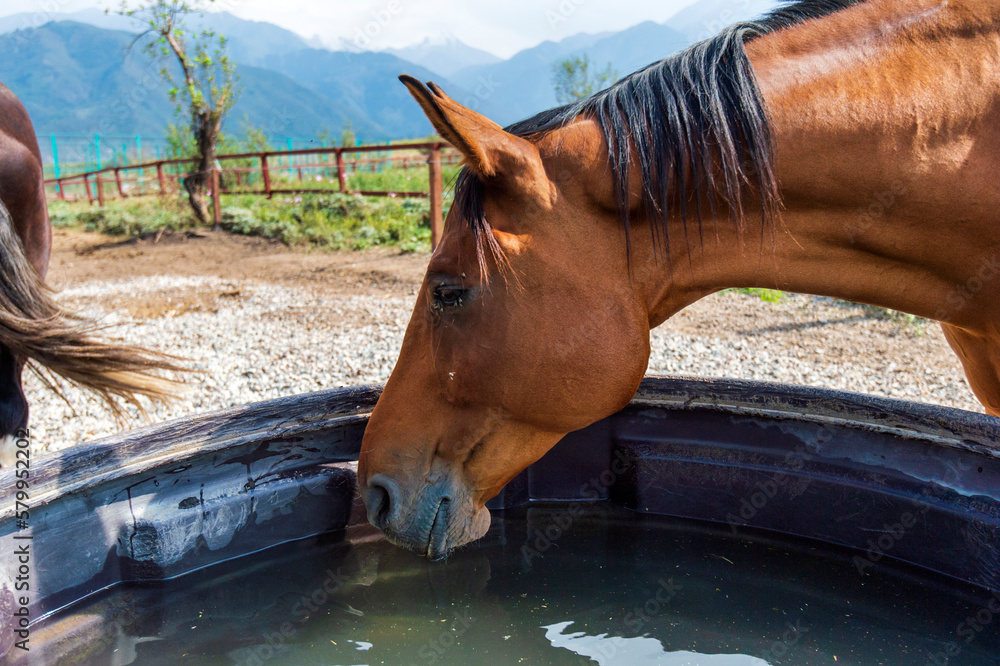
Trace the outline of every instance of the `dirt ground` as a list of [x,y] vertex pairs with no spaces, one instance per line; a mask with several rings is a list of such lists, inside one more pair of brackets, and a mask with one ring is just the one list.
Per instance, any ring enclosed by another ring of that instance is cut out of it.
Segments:
[[48,281],[58,288],[95,280],[111,280],[155,275],[210,276],[234,280],[252,279],[284,285],[328,289],[343,294],[389,294],[403,296],[418,288],[429,258],[427,254],[404,254],[383,250],[326,253],[294,250],[277,241],[213,231],[166,232],[159,238],[152,235],[134,239],[120,240],[97,234],[68,230],[55,230]]

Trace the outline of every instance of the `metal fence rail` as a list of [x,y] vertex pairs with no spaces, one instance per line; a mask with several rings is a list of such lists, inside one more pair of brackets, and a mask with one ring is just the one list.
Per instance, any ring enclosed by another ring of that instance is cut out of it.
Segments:
[[[443,181],[441,164],[458,164],[462,156],[444,141],[349,147],[314,148],[219,155],[210,176],[214,223],[221,223],[221,194],[261,195],[270,198],[276,194],[329,193],[339,192],[366,196],[429,197],[433,248],[437,246],[443,227],[442,202]],[[124,166],[116,166],[48,179],[45,183],[47,198],[54,200],[85,200],[103,207],[107,199],[166,194],[176,191],[196,159],[168,159]],[[351,174],[376,173],[394,166],[405,171],[427,165],[429,181],[428,191],[354,190],[348,185]],[[334,181],[335,187],[319,187],[310,183]],[[282,186],[281,173],[289,185]]]

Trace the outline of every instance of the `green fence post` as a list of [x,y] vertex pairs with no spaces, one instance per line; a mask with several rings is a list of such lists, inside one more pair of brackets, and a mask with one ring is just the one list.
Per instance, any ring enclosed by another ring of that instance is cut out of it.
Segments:
[[[135,138],[136,150],[136,157],[137,163],[141,164],[143,160],[142,155],[141,136],[136,134]],[[144,177],[144,170],[140,168],[139,171],[139,177],[142,178]],[[140,183],[140,187],[143,185]]]
[[[54,166],[54,175],[56,179],[60,179],[60,169],[57,145],[56,135],[52,134],[51,137],[51,143]],[[57,183],[57,192],[60,192],[62,188]]]
[[54,168],[54,173],[56,178],[60,178],[60,169],[56,135],[52,134],[51,137],[51,144],[53,156]]
[[100,137],[99,133],[94,135],[95,156],[95,160],[96,170],[102,170],[102,164],[100,146]]

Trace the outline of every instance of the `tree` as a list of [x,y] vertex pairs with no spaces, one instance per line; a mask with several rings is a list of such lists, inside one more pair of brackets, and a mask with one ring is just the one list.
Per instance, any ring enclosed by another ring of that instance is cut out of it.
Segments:
[[235,63],[227,56],[226,39],[210,30],[195,31],[186,29],[184,21],[192,15],[202,13],[206,5],[215,0],[145,0],[130,9],[124,1],[118,13],[141,21],[146,29],[133,40],[132,46],[147,36],[153,36],[144,48],[147,53],[163,63],[160,73],[170,87],[169,94],[181,117],[186,117],[189,123],[196,161],[196,168],[185,177],[184,184],[192,209],[201,223],[208,223],[211,219],[205,194],[216,164],[217,149],[225,116],[232,107],[239,92]]
[[340,139],[342,147],[355,147],[357,144],[356,136],[353,130],[352,124],[350,120],[346,120],[344,126]]
[[614,83],[618,78],[618,73],[609,62],[604,71],[598,72],[593,70],[589,58],[586,54],[581,57],[576,56],[559,61],[553,65],[553,83],[557,99],[560,104],[568,104],[588,97]]

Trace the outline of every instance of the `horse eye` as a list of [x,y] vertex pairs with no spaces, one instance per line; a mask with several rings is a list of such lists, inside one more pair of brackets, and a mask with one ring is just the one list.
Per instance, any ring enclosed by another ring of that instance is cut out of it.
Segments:
[[446,308],[461,307],[464,303],[465,290],[459,287],[444,285],[440,285],[433,291],[433,308],[440,311]]

